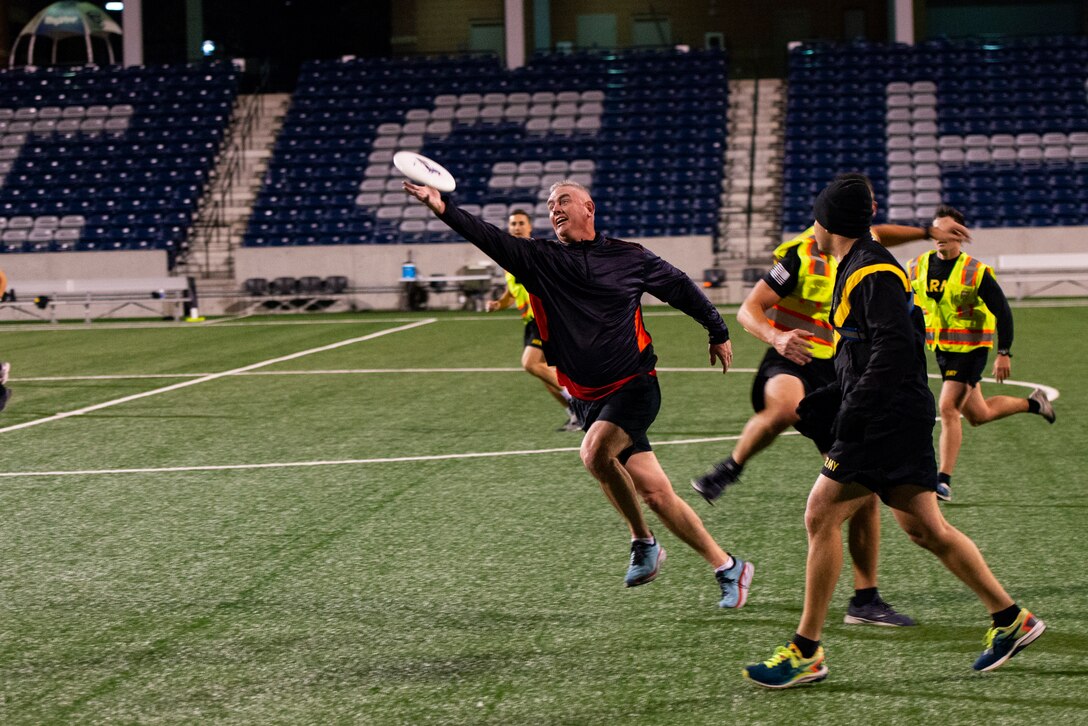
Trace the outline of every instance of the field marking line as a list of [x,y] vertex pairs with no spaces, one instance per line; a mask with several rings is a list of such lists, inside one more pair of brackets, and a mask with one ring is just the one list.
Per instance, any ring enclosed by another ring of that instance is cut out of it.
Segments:
[[[354,369],[324,369],[244,372],[237,375],[244,376],[344,375],[391,374],[438,374],[461,373],[521,373],[524,369],[520,367],[450,367],[446,368],[376,368]],[[205,373],[179,373],[175,374],[111,374],[45,377],[12,377],[11,382],[54,382],[170,378],[197,378],[214,374]],[[1060,397],[1060,390],[1042,383],[1009,379],[1000,384],[993,378],[983,378],[982,381],[996,385],[1008,385],[1043,389],[1052,402]],[[720,368],[709,367],[658,367],[657,371],[668,373],[720,373]],[[729,373],[756,373],[758,368],[734,367],[729,369]],[[940,380],[940,374],[927,374],[929,379]]]
[[[254,313],[238,316],[229,316],[206,321],[202,323],[170,322],[159,321],[143,323],[134,322],[118,323],[97,322],[92,327],[82,322],[0,324],[0,333],[39,332],[150,329],[198,330],[213,327],[307,326],[312,325],[375,324],[412,322],[419,319],[404,317],[374,318],[356,318],[321,320],[310,319],[302,320],[254,320],[246,322],[241,318],[258,317],[262,313]],[[1088,306],[1088,298],[1071,298],[1065,301],[1057,300],[1033,300],[1009,301],[1012,308],[1052,308],[1056,309]],[[437,318],[438,322],[453,321],[510,321],[516,319],[513,315],[453,315],[443,318]],[[644,312],[644,317],[679,317],[686,314],[667,310],[656,312],[652,311]],[[737,309],[738,304],[715,304],[716,309],[730,311]]]
[[[520,367],[450,367],[448,368],[374,368],[352,369],[323,369],[246,372],[238,375],[245,376],[317,375],[405,374],[492,373],[521,373],[525,370]],[[174,374],[164,373],[162,374],[115,374],[10,378],[12,382],[53,382],[166,378],[193,378],[211,375],[207,373],[180,373]],[[657,368],[663,372],[718,372],[711,368]],[[730,372],[747,373],[755,373],[755,368],[733,368]]]
[[77,416],[140,399],[173,391],[230,376],[236,375],[259,368],[330,350],[423,326],[435,322],[435,318],[428,318],[406,325],[383,330],[363,336],[351,338],[334,343],[251,364],[234,369],[206,375],[148,391],[130,395],[81,408],[26,422],[0,428],[0,434],[23,429],[54,421]]
[[282,326],[339,325],[375,324],[418,322],[421,318],[397,317],[365,319],[357,318],[322,320],[258,320],[243,322],[234,317],[210,320],[199,323],[175,322],[121,323],[97,323],[90,325],[83,323],[54,323],[6,325],[0,323],[0,333],[35,332],[72,332],[76,331],[91,332],[109,330],[149,330],[162,329],[185,330],[201,330],[210,327],[249,327]]
[[[581,448],[577,446],[535,449],[432,455],[423,455],[361,459],[321,460],[297,462],[279,462],[254,464],[206,465],[136,468],[10,472],[0,472],[0,478],[15,478],[59,476],[105,475],[147,473],[166,473],[295,468],[419,462],[491,458],[577,452]],[[654,447],[735,441],[741,437],[737,435],[732,435],[694,438],[653,442]],[[792,436],[799,435],[797,431],[785,431],[780,436]]]

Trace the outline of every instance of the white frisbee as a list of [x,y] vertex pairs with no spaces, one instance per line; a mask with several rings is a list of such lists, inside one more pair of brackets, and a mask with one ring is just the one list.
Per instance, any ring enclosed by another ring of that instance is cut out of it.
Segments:
[[453,192],[456,187],[456,181],[449,171],[436,162],[418,153],[407,151],[401,151],[394,155],[393,162],[396,168],[412,181],[432,187],[441,192]]

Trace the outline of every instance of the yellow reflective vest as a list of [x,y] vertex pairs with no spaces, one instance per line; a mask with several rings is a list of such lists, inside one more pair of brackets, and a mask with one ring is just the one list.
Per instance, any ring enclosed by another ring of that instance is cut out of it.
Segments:
[[772,327],[785,331],[798,329],[810,334],[813,347],[811,353],[815,359],[832,359],[835,351],[832,326],[829,321],[829,312],[832,300],[837,264],[833,257],[821,253],[817,247],[814,235],[814,228],[810,227],[797,237],[781,244],[774,252],[775,262],[780,261],[795,247],[800,260],[797,285],[792,292],[767,311],[767,318]]
[[915,301],[924,311],[927,343],[930,348],[938,348],[947,352],[968,352],[976,349],[993,347],[996,323],[996,317],[986,306],[978,294],[978,288],[985,274],[994,272],[989,266],[963,252],[959,255],[939,298],[935,300],[927,294],[929,261],[936,251],[930,251],[908,263],[908,274],[914,293]]
[[531,307],[529,294],[525,288],[521,285],[511,273],[507,272],[505,275],[506,285],[509,292],[514,299],[517,307],[522,316],[523,322],[528,323],[534,319],[534,314]]

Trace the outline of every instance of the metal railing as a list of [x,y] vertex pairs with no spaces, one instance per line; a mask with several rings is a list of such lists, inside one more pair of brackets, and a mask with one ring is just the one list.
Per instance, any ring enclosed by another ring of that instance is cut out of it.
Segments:
[[205,275],[211,274],[211,249],[222,247],[225,241],[228,251],[228,274],[232,272],[233,251],[230,247],[230,228],[227,218],[227,208],[234,206],[236,182],[245,170],[245,153],[253,148],[254,130],[261,118],[263,109],[261,99],[267,84],[267,70],[265,69],[255,90],[250,94],[238,97],[232,115],[232,121],[225,132],[220,147],[220,151],[213,168],[207,191],[204,195],[191,229],[189,249],[179,260],[181,264],[198,266]]

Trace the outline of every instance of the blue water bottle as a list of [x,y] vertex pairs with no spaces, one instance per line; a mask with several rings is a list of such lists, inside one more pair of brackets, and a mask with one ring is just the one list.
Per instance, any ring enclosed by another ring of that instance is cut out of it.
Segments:
[[402,264],[401,281],[404,282],[415,282],[417,275],[417,269],[411,258],[411,253],[409,250],[406,261]]

